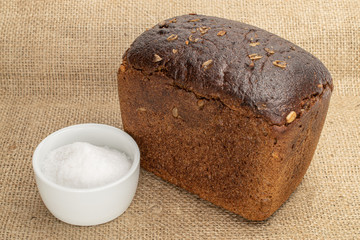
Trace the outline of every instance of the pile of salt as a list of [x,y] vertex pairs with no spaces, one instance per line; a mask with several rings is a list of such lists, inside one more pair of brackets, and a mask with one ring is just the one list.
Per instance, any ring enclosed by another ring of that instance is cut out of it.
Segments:
[[131,162],[125,153],[106,147],[100,147],[84,142],[76,142],[74,143],[60,147],[50,152],[43,160],[41,166],[41,170],[48,179],[60,185],[75,188],[90,188],[103,186],[119,179],[127,173],[131,166]]

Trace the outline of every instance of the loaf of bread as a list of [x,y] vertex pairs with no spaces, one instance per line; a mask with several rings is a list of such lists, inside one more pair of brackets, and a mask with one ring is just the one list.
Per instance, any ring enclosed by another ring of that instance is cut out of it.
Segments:
[[309,53],[292,43],[262,29],[246,24],[221,18],[190,14],[169,19],[158,24],[140,35],[132,44],[123,57],[118,76],[121,113],[124,128],[139,144],[141,152],[141,167],[168,181],[215,204],[251,220],[263,220],[269,217],[285,202],[301,181],[312,159],[325,119],[331,94],[333,88],[331,75],[320,61]]

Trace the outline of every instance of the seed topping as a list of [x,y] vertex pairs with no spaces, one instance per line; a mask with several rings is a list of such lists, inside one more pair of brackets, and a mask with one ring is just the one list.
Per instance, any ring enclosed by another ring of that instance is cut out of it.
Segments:
[[218,32],[217,35],[218,36],[224,36],[226,33],[226,31],[222,30]]
[[276,61],[273,61],[273,65],[279,67],[283,69],[285,69],[287,64],[285,61],[278,60],[274,60]]
[[167,41],[171,42],[169,41],[176,41],[174,40],[178,39],[178,35],[173,34],[171,35],[167,38]]
[[270,55],[271,55],[275,53],[272,49],[266,48],[264,48],[265,51]]
[[252,60],[258,60],[262,58],[263,57],[259,55],[255,53],[253,54],[248,55],[248,57]]
[[178,110],[175,106],[172,110],[172,113],[173,117],[177,118],[179,116],[178,111]]
[[211,68],[213,64],[213,60],[211,59],[206,61],[202,64],[202,67],[205,69],[203,70],[207,70]]
[[162,59],[158,54],[154,54],[153,61],[154,62],[158,62],[162,60]]
[[203,35],[205,34],[212,28],[208,27],[203,26],[203,27],[198,28],[202,36]]
[[260,42],[251,42],[249,45],[253,47],[260,45]]
[[296,119],[297,115],[295,111],[291,111],[286,117],[286,121],[287,123],[291,123],[292,122]]

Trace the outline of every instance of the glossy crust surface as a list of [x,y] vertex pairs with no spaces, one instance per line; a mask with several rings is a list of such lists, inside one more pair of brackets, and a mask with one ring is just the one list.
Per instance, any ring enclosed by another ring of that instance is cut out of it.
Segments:
[[126,60],[131,67],[145,71],[161,71],[174,80],[174,84],[186,89],[196,92],[209,98],[219,99],[233,110],[246,105],[260,116],[264,117],[273,124],[280,125],[286,123],[286,117],[291,111],[300,112],[304,100],[322,93],[325,87],[332,87],[332,79],[328,71],[322,63],[312,55],[294,44],[269,32],[247,24],[220,18],[200,15],[184,15],[169,19],[156,25],[139,36],[133,43],[125,56]]

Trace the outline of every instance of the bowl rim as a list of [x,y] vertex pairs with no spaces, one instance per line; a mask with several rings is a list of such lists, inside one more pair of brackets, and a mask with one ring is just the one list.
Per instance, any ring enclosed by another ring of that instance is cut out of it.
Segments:
[[[140,164],[140,151],[138,146],[136,142],[129,134],[122,130],[118,128],[108,125],[104,124],[92,123],[85,123],[81,124],[77,124],[68,126],[57,130],[46,137],[38,144],[33,154],[32,159],[32,165],[34,172],[35,176],[39,178],[39,179],[52,187],[63,191],[72,192],[93,192],[105,190],[113,187],[125,181],[131,177],[136,171]],[[121,135],[127,139],[135,148],[134,158],[131,166],[127,173],[119,179],[115,181],[102,186],[90,188],[74,188],[60,185],[48,179],[42,172],[40,168],[40,164],[36,160],[42,147],[44,146],[49,139],[57,137],[65,132],[70,131],[74,129],[79,129],[98,128],[106,128],[113,131],[117,131]]]

